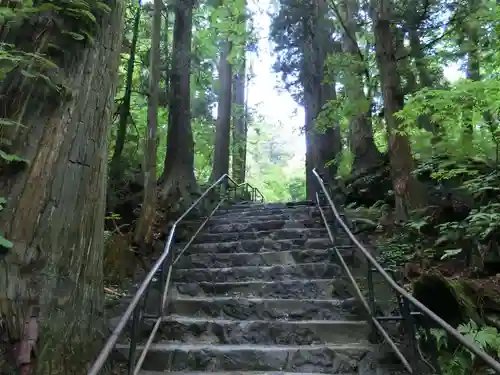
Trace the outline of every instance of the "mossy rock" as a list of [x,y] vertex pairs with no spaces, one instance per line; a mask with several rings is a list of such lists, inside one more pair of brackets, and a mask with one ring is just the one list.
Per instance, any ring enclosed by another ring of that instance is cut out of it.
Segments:
[[[413,282],[413,293],[415,297],[437,315],[453,327],[457,327],[460,323],[467,322],[472,319],[480,324],[484,323],[482,317],[481,295],[475,293],[471,287],[468,279],[457,277],[445,277],[436,269],[430,269]],[[437,323],[427,317],[423,317],[425,323],[431,326],[438,327]]]

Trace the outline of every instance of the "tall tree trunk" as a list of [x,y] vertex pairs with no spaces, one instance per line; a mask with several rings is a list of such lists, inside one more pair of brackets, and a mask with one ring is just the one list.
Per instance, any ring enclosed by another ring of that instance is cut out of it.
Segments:
[[[69,36],[61,35],[57,28],[47,28],[47,18],[36,15],[18,28],[13,24],[6,42],[20,45],[29,41],[27,52],[39,51],[58,65],[57,77],[51,76],[57,82],[64,82],[66,93],[59,93],[44,84],[43,80],[26,79],[17,71],[10,74],[0,86],[0,117],[21,122],[26,127],[18,127],[16,134],[9,134],[12,145],[10,151],[30,162],[22,170],[19,165],[0,162],[0,196],[7,197],[8,201],[0,216],[0,232],[14,244],[10,250],[2,248],[0,252],[0,314],[7,329],[9,338],[18,345],[27,343],[29,347],[16,355],[24,361],[16,373],[34,374],[36,366],[39,374],[63,375],[83,373],[102,343],[103,313],[103,243],[107,162],[107,135],[112,116],[123,31],[123,6],[122,2],[108,1],[110,13],[97,15],[97,25],[93,43],[86,41],[77,42]],[[30,345],[23,336],[28,333],[28,324],[35,328],[40,337],[36,345],[36,364]],[[62,54],[52,55],[41,35],[52,41],[56,40],[71,49]],[[62,9],[46,17],[61,17]],[[2,368],[0,374],[12,373]]]
[[174,10],[175,20],[173,38],[170,84],[169,120],[167,138],[168,145],[165,160],[165,166],[163,174],[161,196],[162,200],[181,201],[185,204],[191,202],[191,193],[198,189],[194,173],[194,143],[191,125],[190,100],[190,81],[193,11],[195,0],[175,1]]
[[161,62],[160,51],[161,25],[163,5],[162,0],[154,0],[154,5],[150,57],[150,70],[148,100],[148,124],[144,150],[144,196],[140,215],[135,229],[134,238],[134,242],[138,244],[152,244],[153,238],[153,222],[155,217],[156,199],[156,168],[157,146],[158,113],[159,101],[159,83],[161,76],[161,71],[160,66]]
[[350,72],[344,81],[347,97],[350,102],[357,103],[363,109],[358,113],[354,114],[349,123],[350,137],[350,149],[353,155],[352,173],[357,174],[381,162],[381,154],[378,150],[374,142],[371,116],[371,99],[367,98],[364,92],[363,72],[366,68],[366,64],[360,56],[360,52],[356,37],[356,33],[358,26],[355,18],[359,11],[359,4],[358,0],[343,0],[342,12],[344,15],[344,28],[342,38],[342,45],[343,51],[349,55],[353,61]]
[[399,219],[406,220],[408,216],[408,210],[422,206],[424,202],[423,190],[419,182],[412,173],[414,166],[409,138],[400,132],[400,122],[394,114],[403,108],[404,98],[401,87],[401,81],[398,73],[394,47],[394,37],[391,27],[391,11],[393,4],[388,0],[372,0],[372,12],[371,16],[374,24],[376,55],[381,81],[381,85],[384,102],[384,112],[389,140],[388,146],[393,184],[393,189],[395,194],[396,214]]
[[[170,21],[169,23],[170,9],[169,5],[168,0],[165,3],[164,29],[164,47],[163,52],[165,64],[164,62],[164,73],[165,89],[164,94],[165,99],[160,105],[165,106],[163,107],[168,107],[170,91],[169,92],[170,70],[170,52],[169,47],[170,43],[169,38],[169,33]],[[159,95],[161,97],[164,95]]]
[[[465,52],[467,57],[466,78],[475,81],[481,81],[479,47],[480,39],[480,27],[477,18],[477,12],[480,6],[480,0],[473,0],[467,3],[467,8],[470,19],[462,26],[465,34],[465,41],[462,46],[463,52]],[[464,121],[468,121],[464,128],[463,139],[465,146],[469,148],[472,147],[473,135],[473,119],[470,118]]]
[[413,57],[415,61],[415,64],[418,74],[420,86],[421,88],[433,86],[433,79],[426,62],[422,44],[420,40],[420,34],[417,26],[413,26],[408,29],[409,34],[410,46],[411,57]]
[[[325,181],[332,187],[335,183],[339,162],[338,158],[342,149],[342,142],[340,128],[336,123],[323,131],[315,128],[315,137],[316,163],[315,167],[322,176]],[[330,83],[328,84],[321,84],[319,91],[319,97],[318,114],[321,110],[322,106],[330,100],[335,100],[336,98],[335,84]]]
[[[304,91],[308,90],[311,97],[310,109],[312,118],[316,119],[323,107],[328,101],[336,99],[335,83],[324,82],[325,74],[325,63],[327,55],[339,47],[330,37],[331,32],[327,17],[328,10],[328,6],[325,0],[313,0],[313,7],[312,22],[315,32],[310,35],[311,45],[307,46],[308,68],[309,83]],[[342,145],[341,140],[340,127],[336,124],[332,124],[326,129],[319,129],[313,121],[312,132],[312,138],[315,149],[310,156],[313,160],[313,168],[317,169],[327,183],[334,184],[338,165],[337,157],[340,155]],[[315,181],[313,186],[309,185],[313,190],[309,190],[307,194],[309,199],[314,199],[315,194],[318,189],[318,185]]]
[[[418,30],[419,25],[411,25],[408,31],[410,43],[410,55],[414,60],[416,69],[418,73],[419,85],[414,87],[420,89],[433,86],[433,79],[426,62],[422,44],[420,40],[420,34]],[[441,140],[437,124],[433,123],[430,117],[426,115],[423,115],[418,118],[418,125],[422,128],[433,134],[431,142],[435,144]]]
[[305,32],[303,49],[304,63],[302,74],[302,84],[304,88],[305,129],[306,141],[306,191],[307,199],[314,200],[319,188],[317,181],[312,172],[315,167],[324,178],[326,183],[333,183],[337,170],[337,163],[336,159],[340,153],[342,146],[339,126],[335,123],[327,129],[318,129],[316,125],[316,119],[324,104],[336,98],[335,84],[324,82],[326,56],[334,50],[336,46],[331,38],[331,28],[326,17],[328,10],[328,6],[325,0],[314,0],[312,4],[310,20],[304,19],[304,27]]
[[246,60],[244,56],[243,58],[242,64],[238,72],[233,79],[233,95],[235,107],[233,109],[233,135],[232,170],[233,178],[239,183],[245,182],[246,168],[247,133],[248,131],[247,125],[245,92],[246,86]]
[[232,83],[232,67],[228,59],[231,49],[231,42],[227,40],[222,41],[222,48],[220,56],[219,69],[218,113],[215,140],[213,166],[212,165],[211,181],[215,181],[223,175],[229,173],[230,134],[231,126],[231,111],[232,97],[231,93]]
[[[232,87],[233,91],[233,118],[232,161],[232,177],[239,183],[245,182],[246,168],[247,133],[247,123],[245,93],[247,84],[246,75],[246,46],[244,44],[238,72],[233,77]],[[247,2],[244,1],[242,12],[243,16],[239,20],[246,25]]]
[[315,200],[315,195],[317,191],[317,185],[315,176],[312,172],[316,165],[317,156],[316,157],[314,125],[315,112],[313,97],[309,92],[304,89],[304,108],[305,118],[304,120],[306,152],[305,159],[306,183],[306,197],[310,200]]
[[139,32],[139,26],[141,14],[141,7],[140,4],[137,8],[134,21],[132,43],[131,42],[130,54],[127,67],[127,72],[124,96],[119,108],[119,119],[117,135],[114,149],[110,165],[110,178],[114,181],[120,181],[122,178],[124,170],[121,164],[121,159],[126,139],[127,131],[127,127],[130,115],[130,109],[133,77],[135,62],[136,49]]

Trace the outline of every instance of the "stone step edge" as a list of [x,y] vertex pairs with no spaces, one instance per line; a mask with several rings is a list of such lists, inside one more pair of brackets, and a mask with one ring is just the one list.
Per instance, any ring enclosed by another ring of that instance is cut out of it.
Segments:
[[[167,323],[174,322],[189,324],[188,323],[194,324],[199,323],[212,323],[222,325],[245,323],[243,324],[273,324],[280,323],[299,326],[313,325],[348,326],[355,328],[360,327],[365,328],[369,327],[368,321],[356,320],[351,321],[347,320],[286,320],[281,319],[273,320],[248,320],[234,319],[212,318],[194,317],[174,314],[164,317],[162,320]],[[145,320],[157,321],[153,318],[146,318]]]
[[[216,225],[235,224],[251,224],[257,221],[262,223],[273,222],[302,222],[315,223],[320,222],[322,216],[306,217],[297,217],[293,218],[288,216],[288,214],[271,214],[267,215],[263,215],[259,216],[259,220],[255,220],[255,216],[245,217],[247,216],[238,217],[234,217],[228,218],[222,215],[220,216],[212,216],[208,222],[207,222],[206,226]],[[181,224],[188,225],[198,225],[202,223],[207,217],[202,217],[196,220],[193,219],[182,221]]]
[[[150,347],[149,351],[163,351],[167,352],[172,350],[187,351],[185,352],[196,351],[208,351],[206,350],[217,351],[222,353],[246,351],[262,352],[285,351],[314,350],[327,349],[335,351],[362,351],[369,352],[373,351],[373,347],[370,345],[356,343],[344,344],[337,344],[329,343],[325,344],[303,345],[270,345],[248,344],[210,344],[202,343],[198,344],[184,343],[177,343],[168,342],[164,343],[153,343]],[[114,347],[119,350],[128,349],[130,345],[126,344],[118,344]],[[145,346],[141,344],[137,345],[136,350],[142,350]]]
[[[218,245],[233,246],[242,242],[246,242],[247,243],[252,242],[256,242],[256,243],[265,241],[269,243],[277,243],[294,241],[303,240],[309,242],[330,241],[329,237],[325,236],[326,237],[299,238],[295,238],[283,239],[284,238],[276,239],[271,238],[249,239],[244,239],[227,241],[215,242],[198,242],[191,244],[190,248],[194,247],[198,248],[201,247],[208,247]],[[355,247],[355,245],[337,245],[336,248],[351,247]],[[185,245],[185,241],[184,243],[178,243],[179,247]],[[349,238],[346,236],[340,238],[346,240]]]
[[[296,263],[290,264],[286,263],[280,264],[256,266],[241,266],[219,267],[197,268],[176,268],[173,270],[174,272],[179,271],[186,272],[184,271],[195,272],[205,271],[212,272],[220,272],[224,270],[252,270],[250,269],[270,270],[274,268],[287,268],[294,267],[313,266],[311,267],[322,265],[320,266],[324,266],[326,262],[308,262],[304,263]],[[333,262],[328,264],[334,266],[339,266],[338,263]]]
[[326,227],[318,228],[308,228],[301,227],[297,228],[281,228],[275,229],[261,230],[257,231],[251,230],[240,231],[236,229],[231,231],[226,232],[206,233],[199,233],[202,235],[219,235],[232,234],[236,233],[261,235],[269,233],[284,232],[322,232],[326,231]]
[[[185,371],[187,372],[177,371],[172,372],[170,371],[140,371],[137,375],[325,375],[325,373],[315,373],[293,372],[271,371],[238,371],[216,372],[193,372]],[[349,373],[337,374],[340,375],[359,375],[357,374]]]
[[[273,240],[270,236],[276,235],[281,236],[287,235],[298,234],[305,236],[315,236],[324,235],[325,238],[328,239],[327,232],[326,228],[283,228],[279,229],[275,229],[256,231],[241,231],[235,230],[227,232],[201,233],[195,237],[195,240],[202,238],[216,238],[220,237],[222,241],[225,241],[224,236],[228,237],[237,235],[244,236],[254,236],[257,238],[241,238],[241,240],[248,239],[259,239],[263,238]],[[311,239],[323,238],[323,237],[308,237]],[[288,238],[278,237],[280,239],[286,239]],[[298,237],[292,237],[291,239],[295,239]]]
[[[327,303],[331,304],[335,307],[340,307],[347,301],[356,300],[355,296],[343,299],[334,298],[330,299],[314,299],[285,298],[287,299],[279,298],[241,297],[229,296],[196,296],[190,297],[185,295],[175,296],[169,295],[168,298],[169,303],[182,302],[205,302],[209,303],[222,302],[228,302],[239,301],[247,303],[278,303],[282,304],[305,303]],[[134,295],[124,297],[124,300],[131,300]]]
[[[301,249],[279,250],[271,250],[259,252],[241,252],[229,253],[231,252],[213,253],[205,252],[192,254],[188,254],[185,256],[194,257],[199,256],[204,257],[210,254],[216,256],[228,257],[247,256],[251,256],[260,255],[265,256],[273,254],[285,254],[295,252],[303,252],[320,253],[333,252],[333,245],[332,248],[324,249],[316,249],[312,248],[308,249]],[[340,250],[355,250],[357,249],[355,245],[340,245],[336,247]]]
[[[269,285],[284,284],[284,285],[296,283],[304,284],[313,283],[321,283],[338,280],[344,280],[344,277],[332,277],[334,278],[318,279],[297,279],[293,278],[286,280],[267,281],[257,280],[239,281],[217,282],[197,281],[199,282],[173,282],[174,285],[188,284],[192,284],[217,285],[232,285],[236,286],[255,285]],[[359,278],[363,279],[366,277],[361,277]]]

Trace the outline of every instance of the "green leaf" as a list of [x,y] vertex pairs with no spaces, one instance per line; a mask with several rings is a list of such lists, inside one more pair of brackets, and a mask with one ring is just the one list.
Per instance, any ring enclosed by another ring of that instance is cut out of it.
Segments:
[[21,162],[27,162],[25,163],[29,162],[25,159],[16,155],[11,154],[7,154],[7,153],[1,150],[0,151],[0,158],[5,160],[8,162],[16,161]]
[[26,77],[29,78],[36,78],[37,76],[37,75],[26,70],[21,70],[21,74]]
[[463,251],[463,249],[453,249],[449,250],[445,250],[443,255],[442,255],[440,259],[443,260],[447,258],[452,257],[456,255],[457,255]]
[[13,247],[13,243],[5,238],[1,233],[0,236],[0,246],[9,249]]
[[6,118],[0,118],[0,126],[12,126],[25,127],[25,126],[18,122],[10,120]]
[[85,36],[81,34],[73,32],[68,32],[66,31],[62,33],[70,36],[74,39],[78,41],[81,41],[85,39]]

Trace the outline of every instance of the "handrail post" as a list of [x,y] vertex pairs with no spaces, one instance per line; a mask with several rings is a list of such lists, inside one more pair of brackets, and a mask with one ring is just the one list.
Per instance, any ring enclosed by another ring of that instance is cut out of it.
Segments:
[[130,331],[131,331],[130,336],[130,341],[128,357],[127,370],[127,375],[133,375],[135,367],[136,352],[137,344],[137,332],[139,324],[140,318],[140,303],[135,308],[133,314],[131,326]]
[[405,329],[409,338],[410,352],[411,357],[410,362],[413,369],[416,369],[418,364],[417,357],[418,355],[416,337],[414,318],[411,313],[409,301],[406,299],[402,298],[401,309],[401,314],[403,318],[403,322],[405,325]]
[[225,193],[228,189],[229,185],[229,180],[226,178],[224,178],[220,185],[221,186],[221,190]]
[[[160,294],[162,297],[165,293],[166,283],[166,267],[167,259],[165,259],[162,263],[160,271],[160,286],[161,284]],[[161,301],[159,307],[159,311],[158,316],[159,318],[163,318],[164,311],[163,301]]]
[[[377,318],[376,314],[376,310],[375,301],[374,291],[373,272],[371,264],[368,262],[366,263],[367,271],[368,296],[368,305],[369,303],[371,317],[376,319]],[[377,338],[379,335],[378,331],[372,321],[371,325],[372,335],[376,335]]]

